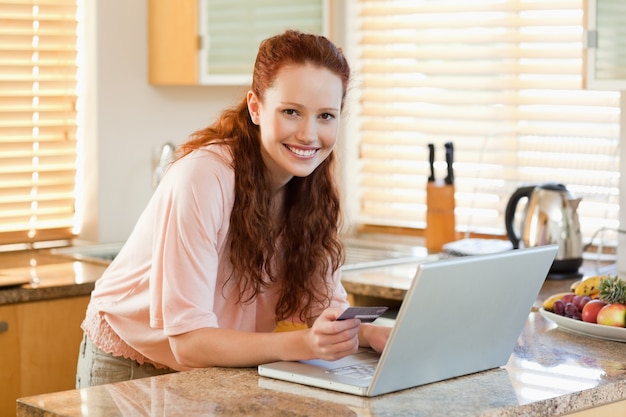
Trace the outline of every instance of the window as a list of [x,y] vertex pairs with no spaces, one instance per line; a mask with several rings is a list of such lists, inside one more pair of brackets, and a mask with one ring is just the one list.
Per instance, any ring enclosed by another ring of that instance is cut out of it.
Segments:
[[77,0],[0,0],[0,244],[34,242],[73,238],[75,201],[77,106]]
[[426,215],[426,183],[429,175],[428,142],[436,145],[436,172],[441,180],[445,174],[444,142],[453,141],[455,148],[456,223],[458,231],[504,235],[504,210],[509,197],[519,186],[559,181],[582,200],[578,209],[583,235],[587,242],[600,228],[616,229],[618,225],[619,139],[620,96],[618,92],[582,90],[583,58],[583,0],[409,0],[359,0],[351,12],[358,25],[353,93],[360,94],[351,113],[358,113],[357,175],[352,185],[358,189],[358,206],[349,213],[361,224],[423,228]]

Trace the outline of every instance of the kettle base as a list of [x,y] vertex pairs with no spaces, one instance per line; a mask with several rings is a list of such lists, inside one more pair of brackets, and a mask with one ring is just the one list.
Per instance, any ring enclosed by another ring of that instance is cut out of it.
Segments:
[[565,279],[582,278],[583,274],[580,272],[580,268],[582,265],[583,259],[581,258],[560,259],[554,261],[547,275],[547,279]]
[[548,273],[546,279],[555,280],[576,279],[580,279],[584,276],[582,272],[570,272],[568,273]]

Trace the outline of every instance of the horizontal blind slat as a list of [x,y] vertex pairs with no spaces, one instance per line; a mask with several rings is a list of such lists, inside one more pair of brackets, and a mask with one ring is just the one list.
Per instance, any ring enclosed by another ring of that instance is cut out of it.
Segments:
[[584,236],[590,237],[600,225],[615,225],[619,206],[618,174],[619,92],[582,91],[582,0],[524,1],[373,1],[361,0],[358,9],[358,56],[354,79],[360,94],[358,180],[360,203],[359,223],[409,227],[425,227],[425,185],[429,174],[427,143],[435,143],[439,159],[435,165],[437,178],[444,177],[443,142],[455,142],[456,212],[460,230],[504,232],[503,211],[510,194],[521,184],[560,181],[584,198],[579,207]]
[[0,0],[0,244],[30,242],[72,238],[74,233],[76,160],[77,42],[77,0]]

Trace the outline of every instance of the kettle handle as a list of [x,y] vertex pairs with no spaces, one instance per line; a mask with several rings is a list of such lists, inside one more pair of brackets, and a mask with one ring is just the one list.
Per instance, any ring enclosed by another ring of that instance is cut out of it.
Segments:
[[514,229],[514,219],[517,206],[521,198],[526,197],[530,197],[536,186],[519,187],[511,196],[507,204],[505,211],[505,223],[507,236],[513,245],[513,249],[519,249],[520,237],[516,233]]

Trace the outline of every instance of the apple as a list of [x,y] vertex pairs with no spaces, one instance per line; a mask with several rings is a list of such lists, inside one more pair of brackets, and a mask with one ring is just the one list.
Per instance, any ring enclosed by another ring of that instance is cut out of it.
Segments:
[[621,304],[617,303],[611,303],[613,304],[608,304],[600,309],[597,315],[597,324],[619,327],[626,327],[626,305]]
[[588,302],[583,306],[582,313],[582,320],[586,322],[593,323],[597,323],[597,318],[598,312],[607,304],[599,299],[593,299]]

